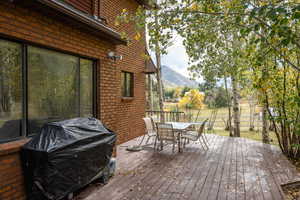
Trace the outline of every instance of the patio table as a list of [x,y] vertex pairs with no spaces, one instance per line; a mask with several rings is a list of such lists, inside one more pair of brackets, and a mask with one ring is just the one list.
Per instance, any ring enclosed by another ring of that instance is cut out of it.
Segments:
[[173,130],[177,132],[178,134],[178,151],[181,152],[181,136],[183,132],[184,132],[193,125],[197,125],[200,123],[196,122],[192,123],[186,122],[166,122],[167,124],[171,124],[173,126]]

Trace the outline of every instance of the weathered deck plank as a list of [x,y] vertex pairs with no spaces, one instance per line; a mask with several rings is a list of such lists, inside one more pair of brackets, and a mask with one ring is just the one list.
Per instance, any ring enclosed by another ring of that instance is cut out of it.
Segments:
[[131,141],[118,147],[117,170],[117,174],[108,184],[103,187],[95,187],[87,194],[79,195],[79,199],[86,200],[166,200],[197,200],[232,199],[236,200],[251,199],[259,200],[280,199],[284,198],[280,185],[295,180],[300,180],[300,175],[295,168],[285,157],[277,147],[242,138],[232,138],[213,135],[208,135],[210,146],[209,151],[204,151],[199,144],[188,144],[186,149],[181,153],[172,153],[171,148],[167,147],[161,152],[154,152],[152,148],[148,147],[140,152],[128,152],[125,150],[127,145],[135,144],[136,140]]

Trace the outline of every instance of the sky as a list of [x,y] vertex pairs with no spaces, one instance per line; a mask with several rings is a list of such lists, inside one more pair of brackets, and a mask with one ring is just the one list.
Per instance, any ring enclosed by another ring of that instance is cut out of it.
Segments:
[[186,53],[185,48],[182,44],[182,39],[178,37],[176,37],[173,42],[174,44],[170,47],[167,49],[168,53],[167,55],[163,55],[162,58],[162,64],[170,67],[174,70],[178,72],[184,76],[189,77],[189,73],[187,69],[189,67],[188,60],[188,56]]
[[[188,56],[186,53],[185,48],[182,43],[182,38],[181,38],[178,36],[176,36],[172,41],[173,44],[167,50],[168,53],[167,54],[162,56],[162,65],[165,65],[170,67],[177,72],[183,75],[184,76],[189,78],[189,73],[187,69],[189,67],[188,60]],[[154,52],[152,52],[151,55],[153,59],[154,61],[155,59]]]

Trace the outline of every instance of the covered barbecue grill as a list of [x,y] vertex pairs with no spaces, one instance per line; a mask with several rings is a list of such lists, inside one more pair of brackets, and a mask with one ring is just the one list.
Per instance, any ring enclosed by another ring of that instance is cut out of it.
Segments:
[[116,139],[116,134],[108,129],[98,120],[94,118],[77,118],[69,120],[49,123],[43,126],[42,131],[29,142],[22,147],[22,156],[28,199],[33,200],[41,200],[45,199],[58,200],[62,199],[71,193],[85,186],[103,175],[104,168],[108,165],[111,158],[113,149]]

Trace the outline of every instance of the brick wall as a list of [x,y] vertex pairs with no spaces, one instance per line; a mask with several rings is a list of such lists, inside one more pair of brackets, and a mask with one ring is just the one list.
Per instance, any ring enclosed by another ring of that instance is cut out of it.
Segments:
[[20,146],[24,144],[27,140],[21,140],[23,141],[19,141],[3,144],[0,145],[0,200],[20,200],[25,199],[24,179],[22,173],[21,162],[19,153],[18,153],[20,149]]
[[[101,6],[101,16],[105,18],[110,26],[119,31],[127,30],[128,36],[132,39],[130,44],[129,48],[124,46],[118,46],[117,50],[119,54],[122,54],[124,58],[122,61],[118,62],[117,71],[118,69],[117,79],[120,80],[121,72],[122,70],[132,72],[134,73],[134,98],[131,100],[122,100],[121,96],[119,95],[117,99],[118,103],[118,113],[117,117],[118,121],[118,130],[120,142],[126,141],[141,135],[144,131],[144,123],[142,119],[145,114],[146,101],[145,96],[145,76],[143,72],[144,70],[145,62],[143,58],[143,54],[145,53],[145,36],[139,41],[135,41],[133,38],[136,33],[134,28],[134,24],[123,24],[119,26],[115,26],[114,24],[116,13],[121,13],[124,8],[125,8],[132,13],[136,10],[139,5],[135,0],[128,0],[124,1],[114,0],[108,1],[102,1]],[[121,94],[120,84],[118,84],[118,93]]]
[[[52,19],[48,16],[43,16],[41,13],[32,11],[5,1],[0,1],[0,33],[3,37],[7,36],[24,40],[44,46],[99,59],[97,69],[99,73],[97,75],[98,83],[97,88],[99,95],[97,98],[98,102],[98,115],[107,126],[118,134],[118,143],[121,143],[144,133],[144,127],[142,119],[145,111],[145,75],[142,73],[144,69],[144,61],[141,56],[144,52],[145,46],[144,40],[140,41],[134,41],[129,47],[117,47],[107,41],[95,36],[91,35],[87,32],[62,22]],[[0,144],[0,200],[11,200],[25,199],[23,183],[23,178],[20,164],[19,151],[20,146],[26,142],[26,138],[18,141],[4,144]],[[125,7],[130,10],[134,10],[139,5],[133,0],[125,0],[121,1],[113,0],[103,0],[101,8],[103,12],[102,17],[107,18],[110,26],[113,26],[114,17]],[[134,98],[126,101],[122,100],[120,83],[121,70],[129,71],[134,73]],[[123,61],[113,61],[107,58],[107,54],[111,49],[123,55]],[[118,30],[127,29],[133,29],[133,24],[121,26],[117,28]],[[132,30],[131,34],[135,34]]]
[[75,8],[83,12],[88,14],[92,14],[94,5],[93,6],[94,0],[65,0],[65,2],[70,4],[71,5]]

